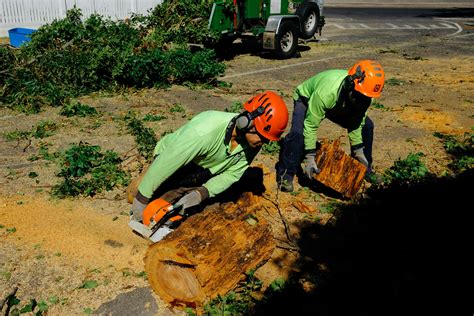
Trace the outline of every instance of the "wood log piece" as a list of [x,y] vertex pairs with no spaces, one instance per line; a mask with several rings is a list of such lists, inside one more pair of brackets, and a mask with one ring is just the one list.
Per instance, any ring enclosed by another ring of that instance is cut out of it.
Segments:
[[321,143],[321,147],[317,151],[315,160],[318,167],[321,171],[320,173],[315,175],[314,179],[341,194],[346,198],[350,198],[358,192],[363,181],[366,171],[366,167],[358,161],[346,154],[340,145],[340,140],[338,139],[333,141],[323,140]]
[[275,247],[275,243],[271,231],[271,227],[263,217],[257,217],[255,212],[261,207],[258,202],[259,198],[247,192],[237,203],[228,205],[194,215],[185,220],[178,228],[159,242],[152,245],[148,248],[145,259],[145,267],[150,285],[157,294],[165,301],[174,306],[202,307],[208,299],[214,298],[218,295],[224,295],[231,290],[245,277],[244,273],[261,265],[270,258]]

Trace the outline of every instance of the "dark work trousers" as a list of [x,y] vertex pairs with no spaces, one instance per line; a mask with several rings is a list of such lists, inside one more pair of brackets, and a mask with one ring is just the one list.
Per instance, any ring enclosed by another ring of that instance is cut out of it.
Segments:
[[[304,157],[304,138],[303,134],[304,126],[304,120],[306,115],[307,107],[301,99],[294,101],[294,109],[292,119],[292,125],[290,131],[281,142],[281,148],[279,157],[279,161],[276,166],[277,176],[278,183],[282,180],[292,181],[293,177],[297,172]],[[366,117],[365,124],[362,130],[364,153],[369,163],[370,167],[372,163],[372,151],[374,122],[368,117]]]
[[179,191],[185,194],[187,190],[184,190],[184,188],[193,188],[201,186],[211,178],[212,176],[211,172],[207,169],[201,167],[191,162],[191,163],[180,168],[170,177],[161,184],[157,190],[153,193],[153,200],[159,197],[163,198],[163,194],[173,190],[180,189]]

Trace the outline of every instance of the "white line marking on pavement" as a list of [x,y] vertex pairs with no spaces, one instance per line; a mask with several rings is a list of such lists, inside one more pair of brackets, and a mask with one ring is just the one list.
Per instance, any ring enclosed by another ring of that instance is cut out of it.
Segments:
[[415,23],[415,24],[418,28],[419,29],[429,29],[429,27],[427,27],[418,23]]
[[452,37],[462,32],[463,30],[463,28],[457,23],[448,21],[445,23],[450,23],[457,28],[457,31],[451,34],[446,35],[446,37]]
[[346,28],[338,24],[334,23],[328,23],[328,25],[331,25],[336,27],[340,29],[344,29]]
[[399,27],[391,23],[387,23],[385,24],[389,26],[393,29],[399,29]]
[[398,25],[391,23],[385,23],[381,24],[375,23],[377,25],[370,25],[363,23],[345,23],[345,26],[338,23],[327,23],[327,27],[335,26],[339,29],[344,30],[380,30],[421,30],[419,29],[428,30],[436,30],[455,29],[459,29],[459,24],[452,22],[443,22],[441,23],[425,25],[418,23]]
[[236,74],[229,75],[222,77],[219,78],[221,79],[227,79],[241,76],[250,75],[267,72],[283,69],[299,66],[313,63],[318,62],[325,61],[337,58],[346,57],[348,56],[333,56],[335,57],[331,57],[320,59],[297,63],[283,66],[257,70],[256,71],[252,71]]
[[364,28],[372,30],[373,29],[369,26],[365,24],[360,23],[360,25],[363,29]]
[[465,34],[456,36],[451,36],[454,38],[460,38],[464,37],[473,36],[474,34],[474,33],[467,33],[469,34]]

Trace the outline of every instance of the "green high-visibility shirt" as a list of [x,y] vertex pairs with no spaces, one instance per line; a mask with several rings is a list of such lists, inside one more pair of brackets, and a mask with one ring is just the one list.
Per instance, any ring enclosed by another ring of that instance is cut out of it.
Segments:
[[[327,115],[330,112],[334,114],[330,119],[347,129],[349,139],[351,146],[362,144],[362,127],[364,127],[367,108],[363,106],[359,107],[352,107],[344,102],[340,102],[339,98],[344,79],[348,76],[347,70],[341,69],[334,69],[321,72],[300,84],[295,90],[293,98],[296,101],[300,96],[305,97],[308,101],[308,107],[304,122],[304,138],[305,150],[312,150],[316,148],[317,136],[317,131],[321,122]],[[338,119],[345,122],[343,125],[339,124]],[[338,118],[335,121],[334,117]]]
[[209,192],[209,196],[212,197],[222,192],[239,180],[260,149],[251,148],[245,140],[231,152],[230,141],[226,144],[224,143],[227,127],[232,119],[239,114],[216,111],[206,111],[199,114],[176,131],[163,137],[157,144],[154,151],[156,157],[143,178],[138,188],[141,194],[148,198],[152,196],[155,190],[168,178],[180,168],[191,162],[209,170],[213,176],[203,185]]

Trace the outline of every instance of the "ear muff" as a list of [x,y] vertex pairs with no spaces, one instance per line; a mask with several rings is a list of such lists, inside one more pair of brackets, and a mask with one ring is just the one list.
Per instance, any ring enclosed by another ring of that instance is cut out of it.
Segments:
[[259,106],[258,108],[251,112],[245,111],[237,117],[236,121],[236,125],[237,129],[243,132],[247,132],[253,125],[253,120],[257,117],[263,114],[265,110],[262,106]]
[[245,111],[241,115],[240,114],[236,120],[236,128],[241,131],[245,131],[244,132],[250,129],[252,125],[252,121],[250,120],[248,116],[249,112]]

